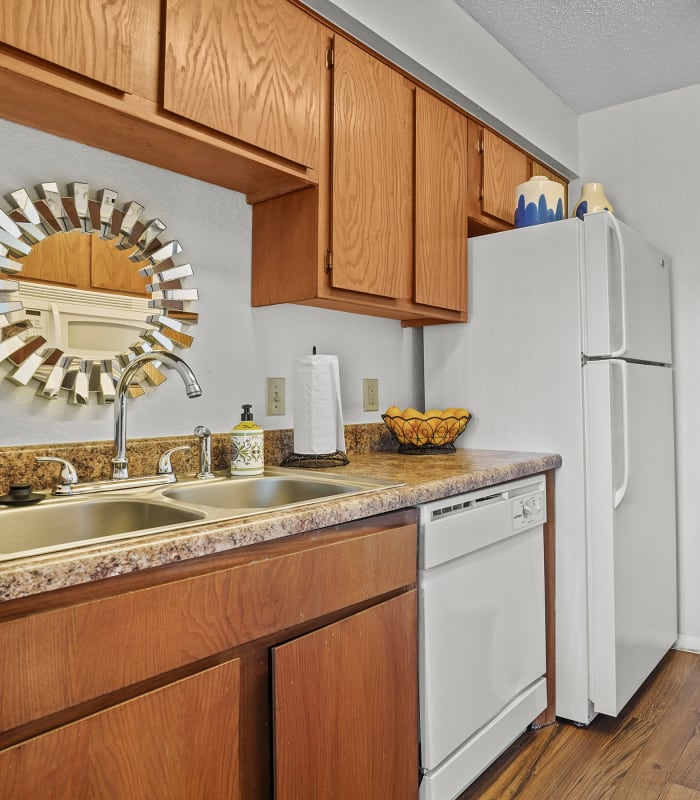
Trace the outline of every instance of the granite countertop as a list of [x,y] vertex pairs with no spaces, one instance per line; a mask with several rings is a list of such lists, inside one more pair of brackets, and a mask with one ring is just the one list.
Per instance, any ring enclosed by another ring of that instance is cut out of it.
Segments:
[[339,497],[296,508],[227,521],[203,523],[186,529],[152,533],[142,536],[8,561],[0,563],[0,602],[185,560],[326,527],[403,508],[541,472],[562,465],[560,456],[551,454],[463,449],[448,455],[412,456],[391,452],[371,452],[352,454],[350,465],[329,470],[334,476],[374,478],[406,484],[354,497]]

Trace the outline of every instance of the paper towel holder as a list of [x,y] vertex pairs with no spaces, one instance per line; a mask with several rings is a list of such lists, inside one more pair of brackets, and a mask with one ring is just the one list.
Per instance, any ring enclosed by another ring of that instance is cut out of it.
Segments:
[[345,452],[339,450],[332,453],[326,454],[302,454],[292,453],[282,461],[281,466],[285,467],[318,468],[326,468],[346,465],[349,464],[349,460]]
[[[299,453],[293,452],[286,457],[281,463],[281,467],[295,467],[315,469],[318,468],[329,468],[339,466],[343,466],[349,464],[349,460],[345,452],[341,450],[337,450],[326,454],[310,453]],[[315,344],[312,347],[312,356],[317,356],[317,348]]]

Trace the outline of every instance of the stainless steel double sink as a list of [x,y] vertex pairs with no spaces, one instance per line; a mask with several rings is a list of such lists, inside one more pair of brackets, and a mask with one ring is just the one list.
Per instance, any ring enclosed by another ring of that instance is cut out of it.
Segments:
[[335,498],[366,494],[402,485],[398,483],[376,479],[354,478],[298,469],[268,468],[262,476],[243,478],[223,475],[204,480],[189,478],[162,487],[143,489],[128,489],[103,495],[98,493],[73,497],[49,497],[35,505],[19,507],[0,506],[0,561],[4,561],[92,544],[141,536],[160,531],[176,530],[208,522],[236,519],[273,511],[279,511]]

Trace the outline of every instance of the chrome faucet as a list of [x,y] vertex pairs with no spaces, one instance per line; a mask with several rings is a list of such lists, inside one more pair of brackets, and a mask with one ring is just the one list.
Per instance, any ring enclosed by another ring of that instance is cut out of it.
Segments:
[[133,377],[144,364],[153,361],[161,361],[173,367],[183,380],[188,398],[201,397],[202,391],[193,372],[183,359],[178,356],[167,351],[152,351],[136,356],[123,370],[115,389],[114,418],[114,456],[112,460],[112,480],[123,480],[128,478],[128,462],[126,451],[127,391]]
[[53,494],[58,495],[69,495],[73,494],[73,486],[78,483],[78,478],[76,470],[73,464],[69,461],[63,458],[48,456],[35,456],[35,461],[40,462],[49,462],[61,464],[61,469],[59,482],[53,490]]

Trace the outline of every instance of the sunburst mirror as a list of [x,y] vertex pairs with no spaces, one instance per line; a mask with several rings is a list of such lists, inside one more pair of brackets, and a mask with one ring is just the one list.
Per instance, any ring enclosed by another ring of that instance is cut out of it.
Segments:
[[[157,218],[145,221],[143,205],[132,201],[119,208],[117,191],[103,188],[92,197],[87,183],[70,183],[63,194],[54,182],[38,185],[34,199],[26,189],[18,189],[5,196],[10,207],[0,211],[0,362],[7,360],[11,366],[6,378],[18,385],[38,384],[37,394],[49,400],[65,394],[69,402],[82,406],[90,401],[113,402],[115,386],[124,367],[139,353],[190,347],[193,341],[190,329],[199,317],[192,309],[199,293],[191,284],[194,275],[190,263],[175,264],[183,249],[177,240],[164,240],[165,224]],[[147,365],[129,390],[135,397],[166,380],[157,361]]]

